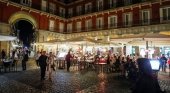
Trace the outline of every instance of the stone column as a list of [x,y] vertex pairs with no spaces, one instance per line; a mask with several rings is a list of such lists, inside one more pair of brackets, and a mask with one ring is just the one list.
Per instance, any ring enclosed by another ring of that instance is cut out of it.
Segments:
[[149,53],[148,48],[148,41],[146,41],[146,51],[147,49],[146,54],[147,59],[148,57],[148,51]]

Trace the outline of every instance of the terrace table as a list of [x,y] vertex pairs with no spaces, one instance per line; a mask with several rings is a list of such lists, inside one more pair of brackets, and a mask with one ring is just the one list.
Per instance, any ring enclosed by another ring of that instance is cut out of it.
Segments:
[[104,62],[99,62],[95,64],[100,65],[100,71],[99,72],[103,73],[103,71],[104,65],[108,64]]

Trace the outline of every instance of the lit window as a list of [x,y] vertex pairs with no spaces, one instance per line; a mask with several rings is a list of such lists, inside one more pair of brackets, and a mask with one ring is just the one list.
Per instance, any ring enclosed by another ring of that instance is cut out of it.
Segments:
[[41,5],[42,3],[41,7],[42,11],[46,11],[47,7],[47,1],[46,0],[42,0],[42,1]]
[[124,25],[127,26],[131,26],[132,24],[132,17],[131,13],[126,13],[128,14],[124,14]]
[[142,17],[142,24],[149,24],[150,22],[150,11],[148,10],[142,10],[141,19]]
[[161,15],[161,21],[169,21],[170,19],[170,7],[164,7],[166,8],[161,8],[160,17]]
[[49,29],[50,31],[54,31],[55,29],[55,21],[53,20],[49,20]]
[[117,26],[117,16],[111,16],[109,17],[108,18],[108,24],[109,28],[116,28]]
[[76,25],[77,28],[77,32],[80,32],[81,30],[81,22],[77,22]]
[[92,26],[92,20],[90,18],[88,21],[87,19],[85,24],[86,30],[90,30]]
[[59,30],[60,32],[64,32],[64,23],[61,23],[60,21],[59,26]]
[[99,30],[100,29],[103,27],[103,18],[99,17],[101,18],[97,18],[97,19],[96,22],[97,20],[96,25]]
[[72,32],[72,23],[68,23],[70,24],[67,24],[67,32]]

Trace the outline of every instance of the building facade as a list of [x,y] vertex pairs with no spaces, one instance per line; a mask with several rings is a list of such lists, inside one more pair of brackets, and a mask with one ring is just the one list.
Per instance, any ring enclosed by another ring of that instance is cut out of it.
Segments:
[[[36,42],[41,42],[50,40],[55,39],[67,39],[76,37],[85,36],[93,38],[103,39],[109,36],[110,39],[119,38],[130,35],[137,35],[143,33],[160,33],[160,32],[164,33],[169,34],[170,28],[170,0],[73,0],[74,2],[70,0],[66,2],[63,0],[0,0],[0,33],[9,35],[13,30],[13,25],[19,20],[23,19],[29,21],[33,25],[33,29],[35,29],[37,36]],[[2,43],[5,43],[1,41],[1,48],[5,48]]]

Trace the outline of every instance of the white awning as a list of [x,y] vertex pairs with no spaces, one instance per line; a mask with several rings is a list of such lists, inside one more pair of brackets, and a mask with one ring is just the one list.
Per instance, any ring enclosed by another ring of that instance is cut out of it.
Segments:
[[17,37],[4,35],[0,35],[0,41],[12,41],[16,39],[17,39]]

